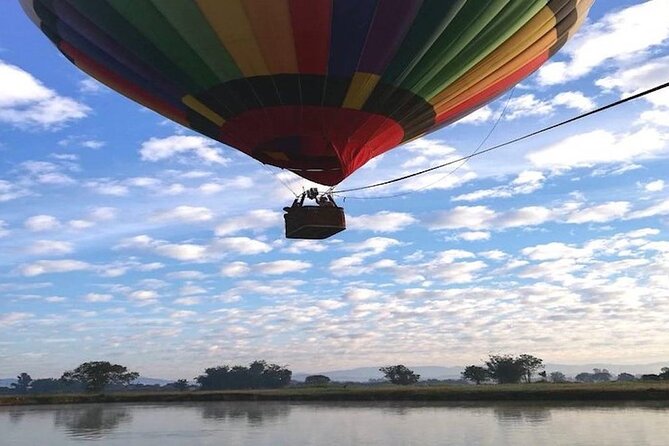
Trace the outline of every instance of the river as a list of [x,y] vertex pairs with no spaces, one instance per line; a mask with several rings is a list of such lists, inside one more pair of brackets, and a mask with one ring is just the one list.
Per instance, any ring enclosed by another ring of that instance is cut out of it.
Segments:
[[527,403],[445,404],[433,403],[316,403],[261,402],[202,402],[175,404],[98,404],[0,407],[0,446],[69,445],[96,444],[108,446],[237,445],[271,446],[288,445],[338,446],[343,445],[409,445],[432,446],[488,445],[503,446],[567,445],[572,446],[650,445],[665,446],[669,443],[669,403],[626,403],[599,405],[580,403],[531,404]]

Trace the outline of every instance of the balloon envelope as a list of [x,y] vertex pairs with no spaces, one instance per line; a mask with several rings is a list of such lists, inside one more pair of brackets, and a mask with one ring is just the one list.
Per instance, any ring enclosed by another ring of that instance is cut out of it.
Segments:
[[187,127],[233,147],[263,162],[290,170],[303,177],[322,184],[335,185],[376,156],[400,144],[447,125],[499,96],[545,63],[576,31],[594,0],[95,0],[20,0],[27,14],[71,62],[98,80],[130,98]]

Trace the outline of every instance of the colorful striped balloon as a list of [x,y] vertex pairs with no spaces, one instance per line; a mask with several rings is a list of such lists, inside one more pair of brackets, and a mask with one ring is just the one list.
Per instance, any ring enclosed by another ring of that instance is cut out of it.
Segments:
[[27,14],[74,64],[98,80],[130,98],[187,127],[240,150],[262,162],[290,170],[303,177],[322,184],[335,185],[376,156],[400,144],[447,125],[491,101],[539,68],[570,38],[583,21],[593,0],[98,0],[21,0]]

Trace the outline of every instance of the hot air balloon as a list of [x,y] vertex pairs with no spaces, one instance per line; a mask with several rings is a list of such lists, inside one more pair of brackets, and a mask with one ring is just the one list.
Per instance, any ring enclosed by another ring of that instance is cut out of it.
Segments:
[[[317,183],[334,187],[375,156],[458,120],[507,91],[546,62],[577,30],[594,0],[95,0],[20,0],[28,16],[73,64],[109,87],[174,121],[246,153],[261,162],[289,170]],[[307,214],[322,218],[318,223],[300,214],[289,237],[326,238],[344,227],[343,209],[326,200]],[[287,213],[307,206],[297,200]]]

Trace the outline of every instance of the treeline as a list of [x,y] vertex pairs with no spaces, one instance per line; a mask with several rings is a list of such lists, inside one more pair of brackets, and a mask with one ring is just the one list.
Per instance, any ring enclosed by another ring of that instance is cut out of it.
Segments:
[[[516,357],[509,355],[490,355],[488,360],[482,365],[471,365],[466,367],[462,374],[463,379],[479,384],[488,381],[492,381],[503,384],[531,383],[534,375],[539,376],[541,382],[565,383],[570,381],[564,373],[556,371],[547,376],[542,359],[528,354],[523,354]],[[576,375],[572,381],[584,383],[599,383],[612,381],[614,377],[608,370],[595,368],[592,372],[583,372]],[[665,367],[657,374],[644,374],[639,377],[625,372],[618,374],[615,380],[619,382],[642,381],[656,381],[669,380],[669,367]]]
[[526,354],[522,354],[516,357],[509,355],[490,355],[488,360],[482,366],[474,365],[467,366],[462,373],[462,378],[474,382],[477,384],[489,380],[493,380],[500,384],[514,384],[522,382],[532,383],[532,376],[536,373],[544,379],[546,379],[546,371],[538,371],[544,368],[543,360],[532,355]]
[[206,369],[204,374],[197,377],[195,380],[200,386],[201,390],[225,390],[248,389],[268,389],[284,387],[291,383],[292,371],[275,364],[269,364],[265,361],[261,360],[252,362],[248,367],[238,365],[233,367],[225,365]]
[[171,390],[185,391],[190,389],[213,390],[259,389],[281,388],[291,384],[292,371],[276,364],[270,364],[263,360],[251,362],[248,367],[239,365],[230,366],[226,365],[209,368],[201,375],[194,379],[198,386],[193,386],[184,378],[164,386],[154,385],[131,384],[139,377],[139,373],[130,371],[124,366],[103,361],[86,362],[72,370],[64,372],[60,378],[33,379],[28,373],[21,373],[9,389],[0,387],[0,393],[20,394],[69,393],[136,390],[140,391]]

